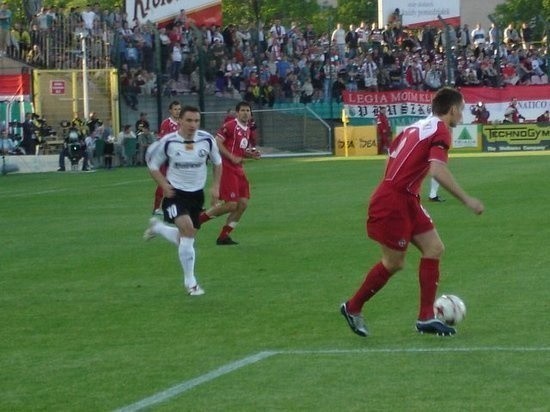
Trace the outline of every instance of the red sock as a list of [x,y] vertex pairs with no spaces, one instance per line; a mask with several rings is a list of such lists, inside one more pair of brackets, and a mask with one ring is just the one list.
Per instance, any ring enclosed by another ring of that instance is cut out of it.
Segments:
[[227,225],[224,225],[222,229],[218,238],[220,239],[224,239],[228,237],[231,232],[232,232],[233,228]]
[[387,282],[392,275],[381,262],[374,265],[368,273],[362,285],[352,298],[348,301],[347,306],[349,312],[355,314],[360,313],[365,302],[374,296]]
[[154,210],[160,208],[163,197],[163,191],[162,187],[158,186],[155,192],[154,205],[153,211]]
[[204,212],[200,212],[202,213],[199,216],[199,220],[200,224],[202,224],[212,219],[212,217],[211,217]]
[[418,318],[420,320],[425,320],[432,319],[434,316],[433,306],[436,296],[439,278],[439,259],[421,258],[419,268],[420,300],[420,306]]

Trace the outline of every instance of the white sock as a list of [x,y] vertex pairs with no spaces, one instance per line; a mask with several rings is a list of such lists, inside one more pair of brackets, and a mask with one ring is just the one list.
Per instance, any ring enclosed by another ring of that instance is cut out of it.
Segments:
[[179,242],[178,253],[180,262],[182,266],[184,277],[184,285],[188,288],[196,285],[197,281],[194,275],[195,254],[194,243],[194,238],[185,237],[181,237]]
[[235,229],[237,226],[239,222],[235,221],[232,221],[228,223],[228,226],[232,228],[233,229]]
[[160,235],[175,245],[178,246],[180,242],[179,230],[175,227],[167,225],[159,221],[153,227],[153,232]]
[[438,196],[438,190],[440,185],[433,177],[431,180],[430,188],[430,192],[429,196],[430,198],[434,198]]

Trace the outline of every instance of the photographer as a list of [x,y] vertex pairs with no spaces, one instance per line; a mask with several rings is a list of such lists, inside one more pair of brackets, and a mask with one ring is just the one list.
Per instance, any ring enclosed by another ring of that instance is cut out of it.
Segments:
[[60,122],[63,129],[64,141],[63,147],[59,154],[59,166],[58,171],[65,171],[65,157],[69,157],[72,165],[77,165],[79,160],[83,157],[82,171],[89,171],[88,162],[88,157],[84,141],[81,133],[77,126],[79,125],[73,120],[73,122],[64,121]]
[[471,113],[474,117],[475,118],[473,122],[475,124],[487,124],[490,116],[490,113],[485,106],[483,102],[479,102],[475,105],[470,106],[470,111]]
[[55,131],[48,125],[46,119],[42,118],[37,114],[32,114],[32,122],[34,126],[35,150],[34,154],[38,155],[41,148],[42,149],[47,137],[53,135],[55,135]]

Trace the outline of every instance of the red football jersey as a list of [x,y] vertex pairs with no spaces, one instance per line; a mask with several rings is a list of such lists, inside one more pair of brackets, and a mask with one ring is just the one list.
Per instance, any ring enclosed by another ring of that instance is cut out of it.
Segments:
[[[242,124],[236,119],[231,119],[223,125],[221,129],[217,133],[217,137],[221,139],[225,148],[232,154],[239,157],[245,157],[245,152],[248,147],[250,142],[250,127]],[[238,168],[242,168],[242,164],[237,165],[231,162],[227,159],[223,157],[223,162],[224,166],[228,166],[236,169]]]
[[447,164],[448,156],[448,151],[451,144],[451,137],[449,129],[439,118],[431,116],[413,124],[402,131],[394,140],[391,145],[389,159],[381,186],[387,186],[394,190],[418,195],[422,181],[428,172],[431,161],[439,161]]
[[159,139],[170,133],[175,132],[180,129],[179,128],[179,124],[175,120],[170,117],[162,121],[159,132],[158,136],[158,140]]

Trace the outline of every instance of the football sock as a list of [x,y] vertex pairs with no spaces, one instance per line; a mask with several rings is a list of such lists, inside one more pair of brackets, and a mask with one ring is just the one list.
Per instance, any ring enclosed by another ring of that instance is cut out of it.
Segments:
[[206,222],[214,218],[213,216],[209,216],[206,212],[201,212],[199,216],[199,223],[201,224]]
[[239,223],[237,222],[231,222],[227,224],[223,226],[223,227],[218,238],[220,239],[224,239],[228,237],[229,235],[237,225]]
[[154,204],[153,211],[154,211],[159,208],[160,208],[163,197],[163,191],[162,187],[158,186],[155,192]]
[[178,250],[179,259],[182,266],[184,277],[184,285],[188,288],[196,285],[197,283],[196,279],[194,275],[195,255],[194,242],[194,238],[185,237],[181,237],[180,240]]
[[434,318],[434,313],[433,306],[436,296],[439,278],[439,259],[421,258],[419,268],[420,300],[420,307],[418,317],[419,320],[426,320]]
[[157,222],[153,227],[153,232],[160,235],[166,239],[170,242],[177,246],[180,244],[180,237],[179,230],[175,227],[170,226],[165,224],[161,222]]
[[438,191],[440,184],[433,178],[431,179],[430,188],[430,192],[429,196],[430,198],[434,198],[438,196]]
[[374,265],[368,273],[362,285],[352,298],[348,301],[347,306],[348,311],[353,314],[357,314],[361,312],[364,303],[374,296],[387,282],[392,275],[381,262]]

